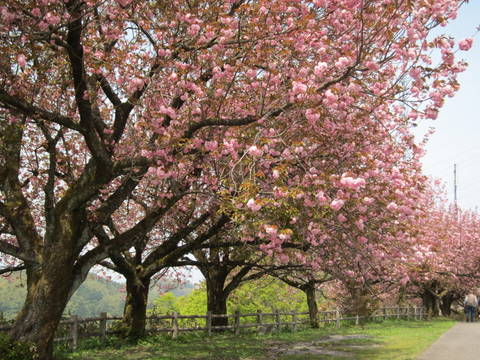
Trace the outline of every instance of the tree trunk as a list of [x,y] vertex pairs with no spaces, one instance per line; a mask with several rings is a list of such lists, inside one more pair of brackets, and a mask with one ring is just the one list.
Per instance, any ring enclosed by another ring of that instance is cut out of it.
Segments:
[[430,316],[435,317],[439,316],[439,303],[437,297],[433,295],[430,291],[426,290],[425,290],[422,295],[422,299],[423,305]]
[[[225,293],[224,288],[224,284],[225,280],[221,277],[210,276],[206,278],[207,294],[207,310],[212,312],[212,315],[222,315],[227,314],[227,302],[228,294]],[[228,317],[212,317],[212,326],[228,326]],[[215,331],[224,331],[223,329],[219,329]]]
[[441,311],[444,316],[450,316],[451,314],[451,306],[454,301],[454,297],[453,294],[449,293],[448,293],[441,298],[440,307]]
[[[227,298],[221,294],[216,294],[218,295],[208,297],[207,305],[207,309],[212,312],[212,315],[222,315],[227,314]],[[228,326],[228,317],[212,317],[212,326]],[[218,331],[224,331],[224,329],[218,329]]]
[[372,295],[365,286],[361,285],[353,284],[349,289],[350,295],[351,293],[350,305],[347,310],[353,314],[351,315],[358,315],[360,325],[363,326],[378,307],[378,302],[376,298],[372,296]]
[[141,278],[134,276],[127,276],[127,294],[125,302],[123,320],[124,323],[127,327],[126,336],[133,340],[137,340],[145,335],[147,305],[148,301],[150,278]]
[[309,311],[310,324],[312,328],[317,328],[319,327],[318,318],[318,309],[316,300],[316,296],[315,287],[313,286],[309,286],[304,289],[305,295],[306,293],[308,307]]
[[13,340],[22,342],[26,342],[34,344],[37,350],[39,356],[38,360],[51,360],[53,351],[53,341],[56,330],[68,301],[73,284],[73,274],[71,266],[50,261],[44,264],[42,269],[34,268],[27,268],[27,295],[22,309],[16,319],[10,334]]

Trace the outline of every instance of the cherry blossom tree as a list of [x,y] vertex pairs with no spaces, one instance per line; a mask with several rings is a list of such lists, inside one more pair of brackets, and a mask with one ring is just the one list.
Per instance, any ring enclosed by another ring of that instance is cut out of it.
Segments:
[[126,298],[124,307],[123,322],[125,329],[125,335],[131,339],[136,339],[144,337],[147,313],[147,306],[150,287],[154,278],[163,271],[167,271],[181,258],[198,248],[210,238],[218,233],[228,220],[228,216],[222,215],[208,219],[208,214],[200,217],[191,219],[192,212],[188,211],[183,217],[183,221],[179,221],[179,211],[175,215],[177,224],[181,224],[176,231],[167,231],[166,223],[161,221],[143,240],[138,242],[129,251],[117,252],[112,251],[110,255],[111,261],[102,261],[101,265],[122,275],[126,281]]
[[[193,198],[196,192],[207,187],[223,198],[221,209],[228,212],[262,211],[266,193],[275,191],[291,205],[292,199],[316,206],[318,213],[344,211],[360,203],[343,188],[361,188],[365,180],[389,165],[375,159],[380,152],[393,152],[387,145],[375,152],[378,143],[369,144],[369,138],[404,136],[409,124],[423,118],[434,118],[445,97],[453,94],[457,87],[456,76],[466,65],[454,61],[455,41],[445,36],[429,39],[429,31],[455,17],[462,0],[444,0],[421,2],[383,0],[297,1],[203,1],[141,2],[133,0],[111,0],[0,1],[0,51],[0,213],[2,228],[0,251],[19,260],[26,266],[28,294],[10,335],[17,340],[35,342],[41,360],[51,359],[54,332],[67,302],[93,265],[106,259],[111,251],[124,251],[143,239],[161,219],[172,215],[182,200]],[[332,166],[343,163],[342,154],[371,165],[323,177],[321,172],[330,159],[322,155],[328,137],[338,153]],[[133,208],[122,222],[123,207],[147,189],[151,195],[146,212]],[[301,241],[316,242],[323,222],[312,221]],[[225,188],[215,171],[214,162],[229,164],[219,168],[232,178]],[[251,168],[250,182],[235,176],[238,167]],[[271,236],[272,247],[279,247],[278,237]],[[429,54],[441,51],[439,63]],[[278,229],[280,235],[289,237],[289,229]],[[388,203],[388,211],[397,211],[397,205]],[[466,50],[471,43],[463,41],[459,46]],[[328,180],[329,194],[322,190]],[[116,234],[106,228],[122,229]]]
[[319,327],[318,315],[317,292],[320,286],[334,279],[330,276],[320,272],[316,273],[305,267],[301,268],[297,267],[289,268],[287,267],[283,269],[281,268],[273,268],[269,273],[269,275],[279,279],[291,287],[301,290],[305,293],[309,313],[310,325],[314,329]]
[[413,247],[414,251],[409,261],[409,276],[410,280],[406,289],[410,293],[421,298],[424,306],[432,316],[440,315],[440,311],[446,316],[450,315],[451,307],[455,301],[463,300],[465,294],[480,286],[480,279],[478,275],[480,268],[480,252],[478,248],[478,239],[480,235],[480,215],[475,211],[462,209],[447,203],[445,194],[440,190],[432,186],[424,203],[426,213],[419,224],[417,240]]

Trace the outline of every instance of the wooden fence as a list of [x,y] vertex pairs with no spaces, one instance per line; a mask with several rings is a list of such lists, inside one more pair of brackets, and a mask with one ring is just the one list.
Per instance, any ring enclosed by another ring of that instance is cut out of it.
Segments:
[[[174,313],[167,315],[153,315],[148,317],[146,329],[148,334],[169,333],[175,340],[180,332],[195,331],[203,331],[209,336],[217,330],[232,330],[234,334],[239,334],[242,329],[252,329],[261,335],[287,328],[293,331],[310,323],[308,312],[279,312],[263,313],[259,310],[255,313],[249,313],[241,314],[238,310],[233,314],[215,315],[208,311],[205,315],[182,315],[178,313]],[[79,339],[98,337],[104,343],[108,335],[117,335],[119,331],[115,329],[114,322],[122,320],[122,317],[108,317],[106,313],[101,313],[100,317],[88,318],[80,318],[74,315],[67,319],[61,321],[57,330],[57,336],[54,342],[64,342],[69,344],[72,350],[76,350]],[[395,319],[420,320],[425,318],[424,307],[387,307],[381,308],[366,318],[370,319],[385,320],[391,318]],[[358,325],[362,317],[357,315],[343,314],[338,309],[318,312],[318,323],[329,323],[336,327],[340,327],[342,322],[348,321]],[[229,325],[223,326],[212,326],[212,318],[228,318]],[[0,331],[8,331],[12,326],[0,326]]]

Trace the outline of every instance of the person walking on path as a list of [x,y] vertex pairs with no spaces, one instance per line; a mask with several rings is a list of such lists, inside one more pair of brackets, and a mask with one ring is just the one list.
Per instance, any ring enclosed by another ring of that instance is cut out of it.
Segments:
[[466,320],[468,322],[475,322],[476,315],[476,311],[478,304],[478,299],[476,295],[472,293],[468,293],[470,294],[467,294],[464,301],[464,305]]

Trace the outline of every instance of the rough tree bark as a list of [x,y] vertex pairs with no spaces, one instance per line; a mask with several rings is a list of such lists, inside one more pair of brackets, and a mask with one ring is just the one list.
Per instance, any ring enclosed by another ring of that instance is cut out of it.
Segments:
[[459,300],[455,293],[451,292],[447,292],[444,296],[441,297],[440,304],[440,309],[443,315],[446,316],[450,316],[452,312],[452,305],[455,300]]
[[312,328],[317,328],[319,327],[318,316],[318,308],[316,300],[316,293],[315,284],[311,283],[308,284],[302,289],[305,293],[306,294],[309,313],[310,324]]
[[[219,270],[210,270],[207,277],[206,275],[207,299],[207,310],[211,311],[212,315],[222,315],[227,314],[227,301],[229,293],[225,292],[225,284],[228,272],[227,274],[225,271]],[[228,317],[212,317],[212,326],[228,326]],[[220,329],[217,331],[225,331]]]
[[150,277],[142,278],[135,276],[126,277],[127,282],[126,286],[127,290],[127,294],[124,308],[123,321],[127,328],[126,336],[131,339],[134,340],[142,338],[145,334],[147,311],[148,297],[149,293]]
[[435,317],[439,316],[439,303],[438,298],[431,293],[432,292],[425,289],[423,293],[422,294],[422,303],[423,307],[425,307],[426,311],[429,316]]
[[38,352],[39,359],[51,359],[54,335],[57,327],[69,298],[73,283],[73,279],[68,264],[64,264],[61,271],[57,271],[60,266],[58,263],[41,271],[34,268],[27,268],[27,295],[22,309],[18,315],[11,331],[10,335],[14,340],[31,343],[35,344]]

